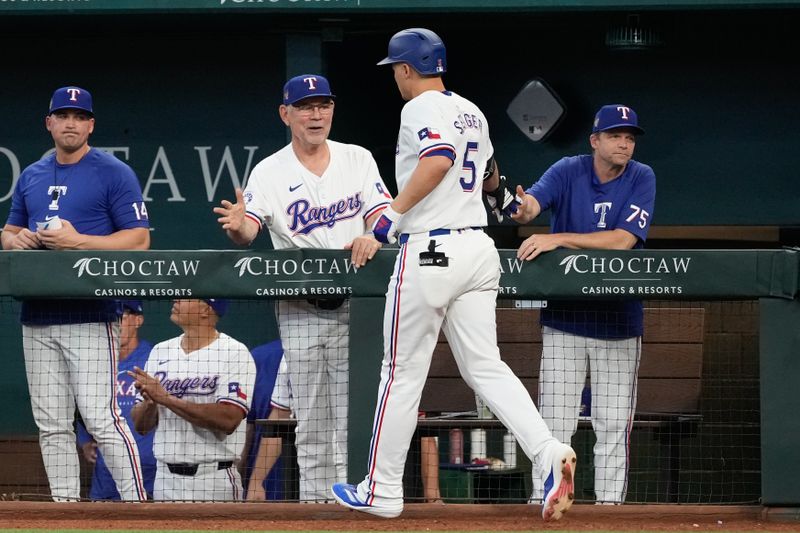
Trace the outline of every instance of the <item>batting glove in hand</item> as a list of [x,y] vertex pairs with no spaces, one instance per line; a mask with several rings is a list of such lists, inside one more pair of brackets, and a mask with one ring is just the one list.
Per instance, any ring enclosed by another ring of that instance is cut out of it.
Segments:
[[512,194],[508,189],[506,185],[506,180],[505,176],[500,176],[499,181],[499,185],[495,191],[489,192],[484,191],[488,203],[498,221],[501,222],[507,217],[517,213],[518,208],[522,203],[522,199],[517,196]]
[[397,225],[402,215],[396,212],[389,206],[382,211],[381,215],[376,221],[372,228],[372,231],[376,239],[380,242],[386,244],[392,244],[396,242],[397,238]]

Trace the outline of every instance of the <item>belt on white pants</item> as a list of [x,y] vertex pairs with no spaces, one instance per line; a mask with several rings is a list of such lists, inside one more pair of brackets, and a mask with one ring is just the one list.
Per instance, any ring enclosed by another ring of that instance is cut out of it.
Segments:
[[463,233],[469,231],[483,231],[483,227],[464,227],[466,228],[450,229],[434,229],[426,233],[419,233],[411,234],[405,233],[400,235],[398,240],[401,245],[406,243],[409,239],[411,237],[419,235],[425,235],[432,237]]
[[174,474],[184,476],[195,476],[202,466],[204,470],[212,469],[213,470],[223,470],[233,466],[233,461],[221,461],[219,462],[197,464],[175,463],[165,463],[169,471]]

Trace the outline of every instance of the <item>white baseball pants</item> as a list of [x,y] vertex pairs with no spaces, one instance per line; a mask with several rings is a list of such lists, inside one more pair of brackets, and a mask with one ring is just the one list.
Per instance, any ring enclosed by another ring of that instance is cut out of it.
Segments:
[[297,458],[300,477],[300,502],[331,501],[330,486],[347,479],[347,429],[349,362],[349,301],[336,310],[319,310],[304,300],[280,300],[277,305],[282,344],[292,392],[294,413],[297,420],[296,435]]
[[197,473],[193,475],[182,475],[172,473],[166,463],[158,461],[153,496],[155,501],[230,501],[241,500],[243,495],[241,479],[235,465],[224,469],[219,469],[217,462],[197,464]]
[[[597,502],[623,503],[627,492],[630,433],[636,405],[638,373],[641,349],[641,338],[613,339],[596,339],[569,334],[546,326],[542,328],[543,350],[540,367],[539,390],[539,406],[541,414],[556,437],[563,442],[569,442],[577,429],[582,393],[588,369],[591,375],[591,390],[592,394],[591,421],[597,439],[594,447],[595,493]],[[534,475],[532,500],[539,502],[544,495],[540,477]]]
[[75,324],[35,326],[23,325],[23,345],[27,377],[33,414],[40,433],[40,445],[53,499],[57,501],[80,499],[80,469],[73,423],[77,406],[89,432],[95,439],[123,500],[146,500],[137,445],[126,420],[122,417],[116,401],[118,339],[119,323],[85,323]]
[[[392,507],[402,506],[403,490],[402,481],[407,453],[417,423],[418,407],[440,329],[444,330],[462,377],[485,401],[506,427],[513,432],[524,452],[532,459],[544,452],[548,445],[556,442],[538,412],[529,394],[520,381],[502,360],[497,346],[495,309],[500,273],[499,257],[491,238],[481,231],[464,230],[433,238],[426,234],[414,234],[401,246],[387,292],[384,319],[384,355],[366,479],[358,487],[358,494],[370,505]],[[428,249],[431,239],[436,241],[435,251],[444,253],[449,259],[448,267],[419,266],[419,254]]]

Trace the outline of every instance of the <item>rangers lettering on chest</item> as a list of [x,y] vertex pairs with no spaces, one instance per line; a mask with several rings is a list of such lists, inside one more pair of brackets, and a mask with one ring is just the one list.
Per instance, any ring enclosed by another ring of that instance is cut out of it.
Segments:
[[362,211],[363,203],[360,197],[361,193],[333,202],[327,206],[312,206],[308,200],[304,199],[297,200],[288,205],[286,212],[289,218],[288,228],[295,234],[307,235],[317,228],[333,228],[336,223],[356,216]]
[[173,379],[168,378],[168,373],[161,371],[155,373],[154,377],[159,380],[166,391],[171,395],[181,398],[186,395],[195,396],[207,396],[215,393],[220,379],[220,375],[210,376],[178,377]]

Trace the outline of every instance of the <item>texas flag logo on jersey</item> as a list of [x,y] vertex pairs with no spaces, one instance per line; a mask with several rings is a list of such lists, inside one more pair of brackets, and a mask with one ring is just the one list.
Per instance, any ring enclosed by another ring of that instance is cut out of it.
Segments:
[[420,142],[426,138],[431,139],[441,139],[441,135],[437,129],[427,127],[419,130],[418,135]]
[[229,393],[236,393],[237,397],[243,400],[247,400],[247,396],[245,392],[241,388],[238,382],[230,382],[229,385]]

